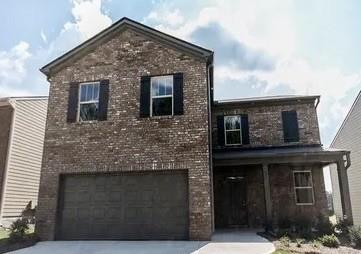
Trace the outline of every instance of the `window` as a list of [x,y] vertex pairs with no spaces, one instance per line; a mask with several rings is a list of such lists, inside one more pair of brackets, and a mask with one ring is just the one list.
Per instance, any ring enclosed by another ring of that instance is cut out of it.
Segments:
[[173,115],[173,76],[159,76],[151,78],[151,116]]
[[91,83],[84,83],[80,84],[79,89],[79,102],[78,121],[88,121],[97,120],[98,116],[99,100],[99,82],[93,82]]
[[242,144],[242,140],[241,121],[241,116],[225,116],[224,119],[225,140],[225,145],[238,145]]
[[312,205],[314,202],[313,184],[312,179],[312,175],[311,171],[295,171],[293,172],[294,176],[294,184],[295,192],[296,204],[299,205]]
[[299,142],[299,130],[297,112],[293,110],[291,111],[283,111],[282,114],[283,130],[284,138],[284,142]]

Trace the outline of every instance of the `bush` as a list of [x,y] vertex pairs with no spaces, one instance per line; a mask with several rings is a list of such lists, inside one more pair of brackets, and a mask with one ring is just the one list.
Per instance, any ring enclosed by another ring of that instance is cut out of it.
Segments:
[[356,248],[361,248],[361,226],[354,226],[349,228],[349,234],[351,242]]
[[298,248],[302,247],[302,244],[306,241],[304,239],[298,238],[296,240],[296,245]]
[[304,216],[300,216],[296,218],[295,218],[294,222],[295,232],[300,236],[304,238],[309,239],[313,237],[312,226],[313,228],[313,221],[311,218]]
[[325,235],[329,235],[334,233],[334,227],[330,221],[330,220],[328,217],[321,214],[320,214],[317,219],[316,228],[317,232],[319,236]]
[[25,240],[26,236],[26,233],[29,228],[27,219],[22,218],[15,221],[11,224],[10,228],[9,241],[12,242],[17,242]]
[[285,235],[286,236],[281,237],[279,240],[281,244],[285,247],[290,247],[290,245],[291,241],[289,237]]
[[319,238],[319,240],[323,246],[329,247],[332,248],[338,248],[340,244],[340,243],[337,237],[333,234],[329,235],[325,235]]
[[345,236],[347,236],[349,233],[349,229],[352,225],[351,224],[348,220],[342,219],[344,220],[339,220],[337,224],[336,223],[335,228],[338,234]]

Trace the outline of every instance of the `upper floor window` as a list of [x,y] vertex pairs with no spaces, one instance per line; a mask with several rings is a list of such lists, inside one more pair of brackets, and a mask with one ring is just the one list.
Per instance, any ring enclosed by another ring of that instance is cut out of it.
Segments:
[[237,145],[242,144],[242,135],[241,120],[241,116],[225,116],[224,119],[225,142],[226,145]]
[[142,76],[140,86],[140,117],[166,116],[183,115],[183,73],[176,73],[171,75],[153,76]]
[[313,189],[312,172],[310,171],[293,171],[294,179],[294,184],[296,203],[298,205],[310,205],[314,204],[314,194]]
[[150,108],[151,116],[173,115],[173,76],[158,76],[156,77],[151,77],[151,104]]
[[79,87],[79,113],[78,117],[79,121],[86,121],[97,120],[98,116],[99,100],[99,82],[93,82],[91,83],[81,83]]
[[290,111],[283,111],[282,114],[283,130],[284,138],[284,142],[299,142],[299,130],[297,112],[294,110]]

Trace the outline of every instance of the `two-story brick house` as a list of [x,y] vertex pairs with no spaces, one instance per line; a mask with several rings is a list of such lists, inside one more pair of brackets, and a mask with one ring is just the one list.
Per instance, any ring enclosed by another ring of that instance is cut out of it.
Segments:
[[[37,232],[43,240],[64,239],[209,239],[215,229],[225,227],[243,227],[276,226],[280,217],[290,217],[297,213],[315,216],[326,209],[326,200],[321,166],[338,162],[340,169],[344,169],[344,157],[348,151],[326,151],[321,147],[316,112],[317,96],[266,98],[247,100],[213,102],[213,52],[163,33],[129,19],[123,18],[97,35],[42,68],[50,83],[49,103],[37,216]],[[343,185],[345,202],[348,206],[347,186]],[[339,170],[345,175],[347,170]]]

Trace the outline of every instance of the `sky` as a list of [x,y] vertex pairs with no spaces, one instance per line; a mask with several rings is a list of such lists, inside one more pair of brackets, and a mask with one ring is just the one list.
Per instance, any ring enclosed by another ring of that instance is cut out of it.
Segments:
[[[227,1],[217,0],[181,0],[177,1],[145,0],[3,0],[0,6],[0,96],[48,95],[48,85],[45,76],[39,72],[39,68],[112,24],[125,16],[180,38],[213,50],[215,54],[215,99],[225,99],[260,96],[297,94],[302,95],[322,95],[318,111],[322,143],[328,147],[361,88],[361,18],[361,0],[256,0],[252,1],[244,0]],[[330,190],[330,183],[326,176],[326,186]]]

